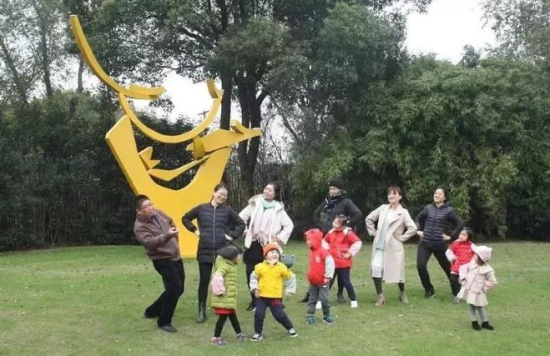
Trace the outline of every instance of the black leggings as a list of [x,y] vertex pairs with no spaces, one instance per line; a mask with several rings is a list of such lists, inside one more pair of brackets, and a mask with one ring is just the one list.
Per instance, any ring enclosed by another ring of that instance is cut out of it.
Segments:
[[[374,277],[373,278],[377,294],[379,294],[383,293],[382,284],[382,278]],[[399,282],[398,285],[400,292],[404,292],[405,290],[405,286],[404,282]]]
[[452,294],[456,297],[457,295],[460,291],[462,286],[459,280],[459,275],[457,274],[451,273],[450,277],[450,281],[452,292]]
[[205,304],[207,299],[208,293],[208,288],[210,281],[213,265],[212,263],[199,262],[199,280],[198,297],[199,305]]
[[236,334],[238,334],[242,333],[242,332],[236,313],[231,314],[219,315],[219,317],[215,327],[214,337],[220,337],[224,326],[227,319],[229,318],[230,321]]
[[430,280],[430,277],[427,269],[427,265],[428,261],[433,253],[446,275],[450,280],[450,263],[446,257],[445,253],[446,249],[431,249],[427,248],[422,245],[418,245],[417,262],[417,268],[420,279],[423,287],[426,292],[434,292],[434,288]]

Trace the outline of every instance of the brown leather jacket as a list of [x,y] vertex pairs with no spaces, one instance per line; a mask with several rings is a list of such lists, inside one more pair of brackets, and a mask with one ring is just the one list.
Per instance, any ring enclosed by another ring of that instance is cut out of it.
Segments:
[[[169,228],[175,226],[171,218],[161,211],[155,209],[153,216],[148,220],[144,220],[138,216],[135,221],[134,228],[134,233],[138,241],[145,247],[147,255],[149,256],[151,260],[168,259],[175,261],[181,259],[177,237],[170,237],[168,234]],[[159,227],[154,219],[161,225]]]

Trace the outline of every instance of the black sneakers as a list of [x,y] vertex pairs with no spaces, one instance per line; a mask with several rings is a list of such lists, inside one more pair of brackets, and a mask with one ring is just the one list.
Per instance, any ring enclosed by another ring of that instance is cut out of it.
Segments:
[[159,326],[160,329],[166,332],[172,333],[176,333],[177,331],[178,330],[171,325],[172,324],[166,324],[168,325]]

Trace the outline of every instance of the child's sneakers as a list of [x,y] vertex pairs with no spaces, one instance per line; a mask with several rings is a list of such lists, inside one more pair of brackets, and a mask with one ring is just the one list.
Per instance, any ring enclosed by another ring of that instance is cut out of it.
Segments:
[[294,328],[292,328],[288,330],[289,336],[292,337],[297,337],[298,335]]
[[332,316],[331,315],[327,315],[323,317],[323,322],[327,323],[328,324],[333,324],[334,322],[334,320]]
[[221,337],[212,337],[211,342],[213,344],[217,346],[223,346],[227,344],[227,342]]
[[244,333],[240,333],[236,335],[236,337],[237,341],[242,342],[246,341],[247,337]]
[[472,328],[477,331],[483,330],[482,329],[480,325],[479,325],[478,321],[472,321]]
[[308,315],[307,318],[307,323],[308,325],[312,325],[315,324],[315,317],[312,315]]
[[315,309],[319,310],[322,309],[322,305],[321,301],[318,301],[316,304],[316,305]]
[[254,342],[263,340],[263,335],[258,333],[257,333],[253,334],[253,335],[250,340]]
[[350,307],[353,308],[358,308],[358,304],[356,300],[355,301],[351,301],[350,303]]
[[482,322],[481,326],[483,329],[490,330],[494,330],[494,327],[491,325],[490,325],[488,321],[484,321],[486,322]]

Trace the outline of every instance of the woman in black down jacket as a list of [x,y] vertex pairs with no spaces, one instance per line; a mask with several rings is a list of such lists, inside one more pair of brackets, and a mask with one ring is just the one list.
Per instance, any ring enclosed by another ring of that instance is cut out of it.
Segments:
[[[183,225],[190,231],[195,233],[199,238],[197,257],[199,268],[200,279],[198,291],[199,311],[197,322],[202,323],[206,320],[206,303],[208,292],[208,287],[214,262],[216,257],[216,251],[225,246],[231,241],[240,237],[243,233],[246,227],[245,222],[229,206],[225,205],[228,193],[228,189],[226,185],[222,183],[216,186],[214,190],[213,197],[210,203],[202,204],[194,208],[184,215],[183,220]],[[198,222],[198,229],[192,222],[195,218]],[[230,230],[233,225],[234,230]]]
[[344,189],[344,184],[342,180],[338,178],[333,178],[328,182],[329,194],[325,199],[318,207],[314,213],[314,217],[315,225],[325,234],[332,229],[332,224],[336,216],[340,215],[344,215],[348,217],[348,221],[347,226],[355,230],[358,223],[360,223],[362,216],[361,212],[351,199],[347,198]]
[[451,241],[451,236],[446,234],[446,229],[450,223],[455,228],[451,235],[456,237],[463,227],[462,221],[458,218],[453,209],[446,202],[448,198],[447,191],[443,188],[437,188],[433,197],[434,203],[425,206],[417,217],[416,222],[420,239],[417,256],[417,268],[420,279],[424,289],[426,298],[432,298],[435,294],[434,288],[430,281],[430,277],[427,268],[428,261],[433,253],[446,274],[450,279],[450,263],[447,259],[445,253],[447,246],[447,241]]

